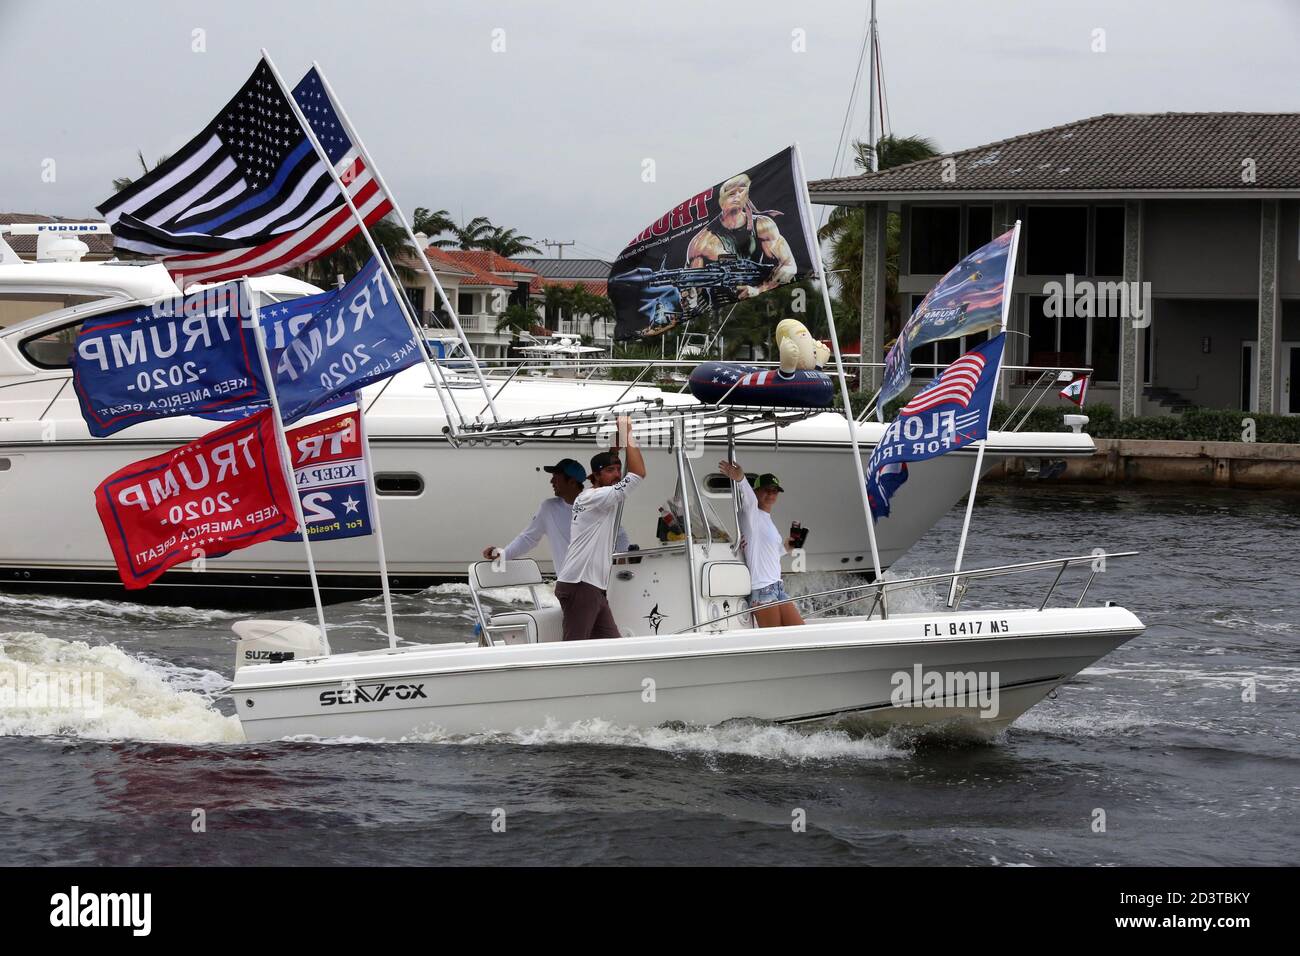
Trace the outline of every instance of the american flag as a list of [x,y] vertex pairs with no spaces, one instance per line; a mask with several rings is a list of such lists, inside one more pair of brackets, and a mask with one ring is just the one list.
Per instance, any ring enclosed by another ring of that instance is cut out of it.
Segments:
[[[327,167],[314,149],[264,58],[238,93],[200,134],[158,167],[98,207],[113,230],[117,246],[158,257],[183,287],[200,282],[216,282],[283,271],[327,254],[354,237],[359,229]],[[345,132],[314,68],[293,90],[294,97],[367,225],[383,218],[392,208]]]
[[952,363],[934,380],[901,409],[900,415],[911,415],[926,411],[941,404],[956,403],[963,408],[968,407],[986,363],[983,355],[972,352],[964,355]]

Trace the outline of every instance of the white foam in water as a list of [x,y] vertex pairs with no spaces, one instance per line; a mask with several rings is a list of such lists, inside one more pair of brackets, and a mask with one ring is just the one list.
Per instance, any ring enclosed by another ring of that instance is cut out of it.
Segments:
[[240,743],[244,738],[237,718],[220,714],[210,703],[210,696],[224,689],[229,682],[214,672],[137,659],[113,645],[92,646],[80,641],[66,641],[33,632],[0,633],[0,736],[60,736],[98,740],[138,740],[183,743]]
[[894,745],[886,738],[857,738],[837,729],[804,733],[790,727],[739,720],[712,727],[670,727],[632,728],[596,718],[563,725],[550,720],[545,727],[533,730],[454,737],[437,731],[404,738],[402,742],[465,744],[505,743],[527,746],[547,746],[573,744],[633,747],[676,753],[693,753],[748,756],[758,758],[795,761],[848,759],[869,760],[911,756],[911,751]]
[[[794,596],[847,587],[862,583],[861,575],[835,571],[813,571],[785,577],[785,582],[789,593]],[[938,582],[888,592],[890,613],[920,613],[940,609],[946,596],[940,594]],[[801,604],[805,617],[820,613],[825,609],[849,599],[853,594],[839,593],[812,598]],[[830,612],[835,615],[864,615],[872,606],[875,593],[867,592],[870,596]],[[913,569],[901,574],[888,570],[884,572],[883,579],[888,582],[942,572],[928,569]]]
[[1169,721],[1157,721],[1134,712],[1106,714],[1075,708],[1062,713],[1041,703],[1019,717],[1013,724],[1013,729],[1061,736],[1094,738],[1111,737],[1133,731],[1139,731]]
[[[531,589],[526,587],[493,589],[486,597],[494,601],[517,604],[532,604],[533,600]],[[420,593],[427,595],[446,596],[462,596],[468,600],[470,595],[468,583],[453,582],[433,586]],[[558,606],[558,601],[555,597],[552,586],[548,584],[537,587],[542,606]]]
[[0,594],[0,608],[47,616],[83,615],[105,617],[116,619],[147,620],[152,623],[165,624],[204,624],[216,619],[235,619],[248,616],[242,613],[199,609],[186,606],[154,606],[123,602],[44,595]]

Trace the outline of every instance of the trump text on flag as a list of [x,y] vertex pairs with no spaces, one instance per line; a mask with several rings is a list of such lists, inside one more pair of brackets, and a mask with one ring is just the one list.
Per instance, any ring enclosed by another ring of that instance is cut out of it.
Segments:
[[267,400],[254,340],[246,323],[247,303],[241,303],[241,286],[233,283],[175,299],[164,299],[152,305],[119,310],[86,319],[78,333],[72,359],[74,389],[91,435],[105,437],[138,422],[170,416],[213,413],[232,406],[264,405]]
[[96,506],[123,582],[128,589],[144,588],[171,567],[196,556],[244,548],[292,530],[296,527],[270,409],[227,426],[177,449],[131,464],[111,475],[95,489]]
[[[369,479],[361,446],[359,412],[350,412],[293,429],[285,433],[294,459],[295,484],[301,501],[308,534],[311,541],[367,535],[372,532],[367,483]],[[294,534],[282,536],[280,540],[300,540],[300,535]]]

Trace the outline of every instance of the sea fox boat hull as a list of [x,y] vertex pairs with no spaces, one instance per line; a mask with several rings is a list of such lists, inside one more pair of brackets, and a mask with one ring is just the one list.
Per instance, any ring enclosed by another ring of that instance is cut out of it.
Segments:
[[460,735],[535,729],[597,719],[628,727],[651,727],[674,721],[706,726],[737,717],[795,723],[854,713],[873,726],[953,727],[982,736],[996,734],[1063,682],[1145,629],[1127,609],[1107,607],[893,616],[887,620],[836,618],[791,628],[729,630],[723,633],[482,647],[469,644],[421,646],[244,666],[237,670],[231,691],[247,739],[259,742],[297,736],[394,739],[431,734]]

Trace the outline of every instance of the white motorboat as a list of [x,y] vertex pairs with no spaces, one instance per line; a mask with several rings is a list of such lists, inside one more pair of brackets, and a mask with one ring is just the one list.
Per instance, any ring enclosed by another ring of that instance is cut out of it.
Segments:
[[[221,424],[187,416],[143,422],[106,439],[92,439],[82,419],[67,362],[78,327],[88,316],[178,293],[164,269],[156,264],[58,263],[0,265],[0,545],[0,587],[201,606],[302,607],[312,602],[301,546],[271,541],[208,562],[201,572],[182,565],[144,591],[124,592],[93,504],[93,488],[109,474],[130,463],[193,440]],[[477,379],[448,367],[448,388],[434,388],[425,367],[419,365],[363,392],[392,586],[409,593],[443,581],[464,579],[466,566],[489,544],[505,544],[526,524],[549,489],[540,468],[567,456],[585,462],[598,448],[562,428],[511,440],[497,439],[469,455],[458,449],[446,426],[460,415],[469,423],[485,418],[488,403]],[[839,414],[825,413],[753,428],[737,437],[740,456],[752,470],[779,474],[788,492],[783,509],[810,530],[802,570],[866,570],[872,565],[863,543],[846,421]],[[666,407],[694,407],[692,396],[637,382],[536,378],[514,374],[489,381],[502,419],[557,415],[622,402],[659,401]],[[878,522],[881,565],[886,568],[909,549],[968,489],[976,452],[963,450],[914,465],[912,482],[927,489],[924,503]],[[325,543],[314,550],[325,601],[351,600],[378,592],[379,582],[370,538],[354,538]],[[1064,431],[1057,433],[991,432],[985,461],[989,468],[1012,457],[1055,460],[1093,455],[1090,436]],[[709,472],[726,447],[716,435],[708,435],[689,453],[699,457],[705,494],[723,499],[729,494],[723,477]],[[296,280],[274,276],[251,280],[263,304],[320,291]],[[624,521],[633,541],[651,549],[657,515],[653,509]],[[643,500],[658,503],[672,494],[671,469],[654,467]],[[868,457],[884,426],[867,421],[858,425],[862,455]],[[550,554],[536,554],[543,571],[550,571]]]
[[[733,548],[734,534],[716,516],[678,446],[675,473],[684,501],[685,540],[653,552],[619,554],[607,595],[624,638],[563,643],[561,610],[540,601],[541,569],[530,559],[474,563],[468,569],[481,640],[333,654],[316,626],[294,622],[241,622],[232,695],[247,739],[260,741],[299,736],[399,739],[419,735],[517,731],[598,719],[633,728],[673,721],[708,725],[737,717],[798,724],[848,714],[876,729],[902,725],[986,736],[999,732],[1055,688],[1145,628],[1135,615],[1121,607],[1083,605],[1102,562],[1094,555],[840,588],[815,595],[866,608],[866,614],[812,618],[805,625],[759,629],[749,621],[750,575]],[[975,580],[1038,571],[1057,574],[1036,607],[961,611],[961,597]],[[955,577],[959,585],[952,611],[889,614],[889,596],[910,587],[947,585]],[[1073,607],[1047,607],[1067,568],[1090,564],[1092,572]],[[533,588],[533,605],[489,613],[488,597],[498,588]],[[499,438],[512,434],[505,425],[487,429]]]

